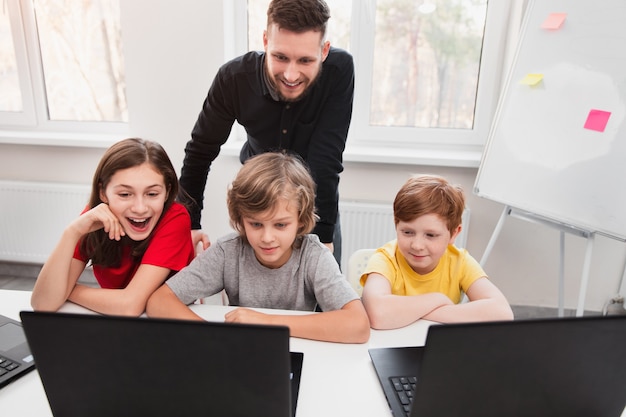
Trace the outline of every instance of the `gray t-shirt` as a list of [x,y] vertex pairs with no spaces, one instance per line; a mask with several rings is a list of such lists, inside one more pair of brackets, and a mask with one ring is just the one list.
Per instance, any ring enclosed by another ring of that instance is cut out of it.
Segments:
[[225,289],[231,306],[270,308],[293,310],[313,311],[317,303],[323,311],[339,310],[350,301],[360,298],[342,274],[331,252],[321,243],[316,235],[310,234],[303,237],[301,246],[294,249],[288,262],[280,268],[272,269],[263,266],[256,258],[252,247],[241,238],[236,232],[221,238],[198,256],[185,268],[165,282],[181,301],[189,305],[197,299],[211,296]]

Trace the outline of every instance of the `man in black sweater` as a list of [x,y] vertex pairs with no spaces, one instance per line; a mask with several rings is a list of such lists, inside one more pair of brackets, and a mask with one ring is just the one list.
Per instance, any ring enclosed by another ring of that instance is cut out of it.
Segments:
[[340,174],[343,170],[343,153],[351,119],[354,90],[354,66],[352,56],[345,51],[331,47],[326,38],[326,25],[330,15],[328,7],[323,0],[274,0],[269,4],[267,26],[263,34],[264,51],[247,53],[230,61],[221,67],[214,79],[185,149],[185,156],[180,181],[183,189],[197,202],[191,210],[194,245],[201,241],[206,249],[210,243],[208,236],[202,232],[200,222],[204,191],[210,166],[228,137],[235,120],[245,128],[248,137],[241,150],[240,159],[242,163],[251,156],[264,152],[284,150],[300,155],[308,166],[317,185],[316,204],[319,220],[313,232],[330,248],[339,263],[341,255],[341,234],[338,212],[338,187]]

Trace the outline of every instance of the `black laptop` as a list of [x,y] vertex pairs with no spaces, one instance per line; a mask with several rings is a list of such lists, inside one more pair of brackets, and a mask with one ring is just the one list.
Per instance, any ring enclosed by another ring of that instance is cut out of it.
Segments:
[[22,326],[19,322],[2,315],[0,315],[0,387],[4,386],[30,371],[34,369],[34,362],[26,340]]
[[256,416],[294,417],[303,355],[289,352],[289,331],[287,327],[251,325],[62,313],[20,312],[21,320],[52,411],[54,416],[142,416]]
[[531,417],[588,416],[619,417],[626,407],[626,316],[589,317],[542,319],[482,323],[435,325],[429,327],[425,347],[382,348],[369,350],[373,364],[394,416],[427,417],[443,416],[454,417],[526,416]]

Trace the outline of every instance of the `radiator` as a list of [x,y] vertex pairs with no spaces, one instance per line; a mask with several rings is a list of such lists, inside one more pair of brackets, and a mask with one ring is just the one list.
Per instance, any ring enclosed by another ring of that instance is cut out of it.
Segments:
[[38,182],[0,181],[0,261],[43,264],[58,241],[64,228],[75,218],[79,215],[88,202],[90,191],[90,185],[81,185]]
[[346,266],[347,268],[349,256],[358,249],[367,248],[376,248],[395,238],[395,229],[393,215],[393,210],[391,204],[376,203],[359,201],[339,201],[339,207],[342,236],[342,251],[341,264],[345,270]]
[[[342,235],[342,251],[341,264],[344,270],[347,266],[350,255],[359,249],[368,248],[377,248],[396,237],[392,205],[390,204],[355,201],[339,201],[339,207]],[[462,217],[463,229],[455,241],[455,245],[460,248],[465,248],[469,224],[470,210],[466,208]]]

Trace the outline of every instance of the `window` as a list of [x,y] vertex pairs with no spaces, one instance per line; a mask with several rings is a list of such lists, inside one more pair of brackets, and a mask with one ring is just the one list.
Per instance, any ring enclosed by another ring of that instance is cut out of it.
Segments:
[[473,127],[480,58],[487,6],[486,0],[469,1],[451,0],[421,3],[413,1],[379,0],[376,7],[375,31],[369,123],[373,126],[470,129]]
[[14,0],[4,2],[4,7],[0,9],[0,71],[3,75],[0,87],[0,124],[3,131],[25,132],[67,132],[120,133],[126,130],[128,120],[121,43],[119,0]]
[[9,16],[5,9],[5,13],[0,14],[0,75],[1,73],[0,84],[0,111],[7,112],[19,112],[23,111],[22,95],[20,90],[16,55],[13,46],[14,41],[12,36]]
[[[405,152],[441,151],[468,152],[469,161],[456,160],[455,165],[477,166],[493,115],[500,85],[502,46],[510,3],[483,0],[326,0],[332,12],[327,35],[331,44],[349,50],[355,59],[356,80],[353,118],[350,129],[347,152],[351,147],[396,149]],[[269,0],[247,0],[247,50],[262,48],[261,35],[266,23],[266,11]]]
[[[332,45],[348,50],[350,49],[350,35],[352,7],[352,0],[329,0],[327,3],[331,11],[331,18],[328,23],[327,34]],[[247,31],[247,50],[263,50],[262,38],[262,34],[266,27],[267,19],[267,10],[270,0],[248,0],[247,17],[248,26]],[[246,51],[238,51],[242,53]]]

